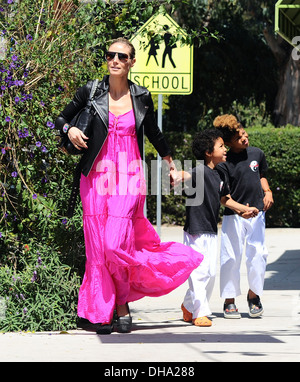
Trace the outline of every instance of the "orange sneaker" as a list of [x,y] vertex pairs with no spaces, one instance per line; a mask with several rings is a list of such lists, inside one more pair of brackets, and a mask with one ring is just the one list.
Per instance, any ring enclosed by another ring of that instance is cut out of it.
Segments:
[[183,320],[186,322],[192,322],[193,318],[192,320],[192,313],[187,310],[182,303],[181,308],[181,309],[183,313]]
[[212,322],[208,317],[204,316],[205,317],[199,317],[195,319],[192,320],[193,325],[201,327],[208,327],[212,326]]

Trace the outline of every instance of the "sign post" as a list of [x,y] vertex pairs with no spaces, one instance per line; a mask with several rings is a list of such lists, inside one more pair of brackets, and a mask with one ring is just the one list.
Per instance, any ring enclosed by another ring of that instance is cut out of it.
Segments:
[[[174,42],[174,37],[182,36],[186,38],[186,34],[172,18],[166,14],[158,14],[149,19],[137,32],[132,38],[131,42],[135,47],[137,60],[129,75],[130,80],[134,82],[138,85],[146,87],[153,94],[158,94],[158,126],[162,131],[162,116],[163,94],[174,95],[187,95],[192,93],[193,89],[193,46],[189,45],[183,45],[178,41]],[[161,236],[161,159],[158,154],[157,167],[157,233]]]

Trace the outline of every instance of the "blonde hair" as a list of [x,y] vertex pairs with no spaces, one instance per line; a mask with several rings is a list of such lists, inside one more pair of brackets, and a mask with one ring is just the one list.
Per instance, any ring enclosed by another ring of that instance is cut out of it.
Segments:
[[229,143],[231,140],[243,127],[241,124],[234,115],[225,114],[217,117],[215,119],[213,123],[214,127],[219,130],[223,133],[224,141],[225,143]]
[[121,43],[127,45],[130,49],[130,55],[132,59],[135,58],[135,48],[132,43],[128,40],[122,37],[120,37],[111,41],[109,47],[116,43]]

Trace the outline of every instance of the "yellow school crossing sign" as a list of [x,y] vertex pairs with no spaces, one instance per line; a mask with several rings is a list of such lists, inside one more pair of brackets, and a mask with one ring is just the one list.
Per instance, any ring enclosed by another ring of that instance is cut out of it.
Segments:
[[193,46],[189,45],[181,45],[181,41],[174,42],[174,36],[183,35],[185,38],[186,34],[172,18],[166,14],[158,14],[150,19],[141,27],[131,40],[136,50],[136,62],[134,66],[130,71],[129,78],[138,85],[145,86],[152,94],[191,94],[193,90]]

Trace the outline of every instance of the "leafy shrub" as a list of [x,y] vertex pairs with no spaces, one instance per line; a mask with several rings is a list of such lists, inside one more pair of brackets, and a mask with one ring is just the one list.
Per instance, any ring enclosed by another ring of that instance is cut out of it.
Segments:
[[284,128],[275,128],[270,126],[262,128],[256,127],[248,129],[249,136],[251,145],[261,148],[265,152],[269,167],[267,178],[273,193],[275,204],[267,213],[267,225],[270,227],[299,227],[300,225],[300,166],[300,150],[299,146],[300,136],[300,128],[296,127],[288,126]]
[[77,296],[80,283],[80,279],[76,273],[68,266],[62,264],[60,258],[60,254],[57,249],[31,243],[24,245],[23,249],[18,253],[14,254],[12,260],[15,266],[10,268],[9,264],[0,267],[0,295],[2,299],[1,303],[3,312],[0,318],[0,327],[2,331],[16,331],[23,330],[28,331],[66,330],[76,326],[77,308]]

